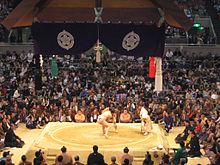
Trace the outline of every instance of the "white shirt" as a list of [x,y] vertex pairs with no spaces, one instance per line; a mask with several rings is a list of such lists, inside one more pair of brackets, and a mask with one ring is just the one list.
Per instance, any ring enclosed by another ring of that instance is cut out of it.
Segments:
[[173,56],[173,52],[171,51],[167,51],[166,53],[166,57],[171,58]]
[[34,54],[31,52],[30,51],[27,55],[27,60],[30,64],[32,62]]

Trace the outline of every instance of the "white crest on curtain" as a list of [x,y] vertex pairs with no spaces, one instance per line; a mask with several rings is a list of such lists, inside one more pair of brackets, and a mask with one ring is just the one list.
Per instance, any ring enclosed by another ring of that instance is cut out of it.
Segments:
[[67,50],[71,49],[74,45],[74,38],[72,34],[64,30],[63,31],[59,33],[57,37],[57,41],[60,47],[61,47]]
[[126,50],[129,51],[134,49],[139,45],[140,39],[139,35],[136,33],[132,31],[133,32],[129,32],[124,38],[122,43],[122,47]]

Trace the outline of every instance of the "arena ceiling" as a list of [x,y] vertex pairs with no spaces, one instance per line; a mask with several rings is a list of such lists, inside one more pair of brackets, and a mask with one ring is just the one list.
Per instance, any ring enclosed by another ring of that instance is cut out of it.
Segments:
[[188,30],[192,26],[192,22],[186,17],[183,11],[175,4],[173,0],[112,0],[24,0],[0,23],[8,29],[20,27],[24,27],[31,26],[33,22],[39,21],[40,22],[94,22],[95,18],[95,14],[94,9],[97,6],[103,7],[103,11],[101,16],[103,24],[109,22],[115,23],[138,23],[142,22],[147,24],[156,23],[160,20],[161,16],[158,10],[159,7],[164,11],[165,15],[165,21],[171,26]]

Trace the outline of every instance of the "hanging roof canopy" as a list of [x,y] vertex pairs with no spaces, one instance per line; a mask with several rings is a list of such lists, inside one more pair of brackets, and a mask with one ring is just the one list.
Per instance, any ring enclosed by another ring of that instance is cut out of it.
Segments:
[[21,27],[31,26],[33,22],[39,21],[40,22],[94,22],[96,16],[94,10],[95,7],[102,7],[103,9],[101,17],[103,23],[111,22],[114,23],[148,23],[146,24],[156,23],[160,20],[161,16],[158,10],[159,7],[164,11],[165,15],[165,21],[171,26],[187,30],[192,27],[192,22],[188,19],[182,10],[171,0],[110,0],[24,0],[0,23],[8,29],[14,28]]

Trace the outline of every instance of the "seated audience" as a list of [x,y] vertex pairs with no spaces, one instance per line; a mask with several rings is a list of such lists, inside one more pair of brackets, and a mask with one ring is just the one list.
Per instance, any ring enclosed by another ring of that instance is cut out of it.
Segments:
[[129,150],[128,147],[125,147],[123,150],[123,154],[121,156],[121,164],[126,163],[124,161],[127,159],[129,163],[129,165],[132,165],[133,161],[133,156],[129,154]]
[[113,156],[111,158],[111,164],[109,165],[118,165],[116,162],[116,158],[117,157]]
[[163,118],[163,120],[165,124],[165,129],[168,134],[171,129],[172,129],[174,120],[173,121],[173,117],[168,113],[166,111]]
[[153,165],[154,163],[154,161],[152,161],[151,156],[149,152],[147,152],[146,157],[143,162],[143,165]]
[[26,120],[26,127],[30,129],[35,129],[37,127],[37,123],[35,121],[33,116],[31,115],[29,115]]
[[27,162],[27,158],[26,155],[22,155],[21,158],[21,163],[20,161],[19,165],[32,165],[32,163],[28,161]]
[[64,145],[61,149],[61,154],[56,158],[55,162],[57,163],[58,161],[58,157],[61,156],[62,156],[63,160],[62,158],[62,163],[65,164],[72,164],[73,162],[72,156],[67,153],[67,149]]
[[124,165],[130,165],[129,159],[124,159],[123,163],[121,164]]
[[2,123],[0,120],[0,149],[4,148],[4,145],[5,133],[2,127]]
[[[217,124],[220,120],[220,99],[219,95],[220,91],[219,70],[219,56],[212,53],[202,54],[191,53],[177,49],[178,50],[171,50],[173,54],[164,60],[163,67],[165,68],[163,72],[164,84],[164,91],[158,93],[154,91],[154,82],[149,79],[146,75],[146,70],[148,70],[147,61],[143,61],[124,59],[122,63],[120,60],[112,60],[112,57],[106,57],[106,65],[96,64],[94,60],[82,59],[84,60],[70,59],[65,59],[61,56],[57,61],[59,64],[59,74],[54,78],[51,77],[51,73],[44,69],[42,78],[43,84],[43,90],[36,93],[34,80],[33,76],[35,72],[34,58],[26,58],[27,54],[8,51],[6,54],[2,54],[0,60],[0,117],[2,125],[2,130],[1,134],[4,140],[3,130],[7,134],[11,124],[17,124],[19,121],[25,123],[27,118],[30,114],[34,117],[33,124],[26,124],[30,128],[35,128],[36,125],[43,125],[49,122],[64,121],[74,122],[96,122],[97,115],[101,113],[102,107],[106,107],[110,106],[118,111],[117,121],[124,122],[119,118],[125,113],[120,109],[126,105],[133,121],[140,122],[140,118],[138,113],[134,108],[142,102],[146,108],[151,119],[156,123],[163,119],[163,112],[167,111],[173,119],[173,124],[178,126],[185,123],[186,129],[175,138],[178,143],[183,142],[187,142],[190,149],[193,139],[191,134],[189,135],[189,130],[194,130],[199,139],[199,142],[205,150],[206,155],[215,162],[217,161],[219,152],[216,147],[219,142],[220,132]],[[46,55],[44,59],[45,68],[50,68],[51,57]],[[75,115],[79,108],[84,111],[80,115],[76,120]],[[168,117],[167,131],[169,132],[170,126]]]
[[0,158],[0,164],[4,164],[2,165],[6,164],[10,164],[14,165],[12,162],[11,156],[12,158],[13,154],[10,154],[10,151],[4,151],[2,155],[2,158]]
[[178,165],[179,164],[181,159],[183,159],[181,160],[185,159],[185,163],[187,163],[187,156],[188,154],[186,150],[184,142],[180,142],[179,145],[180,143],[180,147],[176,152],[175,154],[174,152],[173,161],[174,165]]
[[81,123],[85,122],[86,117],[85,116],[81,110],[78,110],[76,114],[75,115],[75,120],[77,123]]
[[188,131],[193,129],[192,126],[191,126],[189,121],[185,121],[185,127],[184,131],[175,138],[175,140],[177,143],[184,142],[187,138],[189,134]]
[[128,111],[126,107],[120,115],[120,122],[123,123],[128,123],[132,122],[132,118],[130,113]]
[[64,164],[63,161],[63,157],[64,156],[60,155],[58,156],[56,162],[52,165],[63,165]]
[[169,155],[166,154],[165,153],[160,161],[160,164],[158,165],[170,165],[171,161],[170,163],[170,159]]
[[33,161],[33,164],[36,165],[47,165],[46,161],[43,155],[45,153],[40,150],[35,152],[35,157]]
[[190,157],[199,157],[201,156],[200,147],[199,140],[194,131],[190,131],[191,139],[189,145],[189,149],[188,153]]
[[79,156],[78,155],[74,157],[75,163],[74,161],[73,165],[84,165],[84,164],[80,162]]
[[98,151],[98,147],[99,146],[95,145],[93,147],[93,153],[90,153],[87,160],[87,165],[95,165],[93,164],[102,165],[107,165],[104,160],[104,156],[100,153]]

